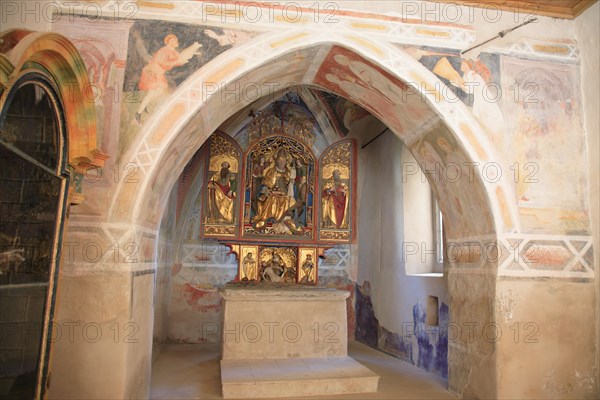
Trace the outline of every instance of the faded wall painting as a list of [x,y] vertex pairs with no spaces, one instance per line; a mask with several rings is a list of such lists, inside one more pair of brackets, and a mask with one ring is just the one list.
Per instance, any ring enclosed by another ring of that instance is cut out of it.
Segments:
[[349,100],[331,93],[316,90],[312,90],[312,92],[320,101],[330,121],[338,133],[339,137],[345,137],[352,129],[353,125],[362,120],[370,116],[370,113],[361,107]]
[[365,281],[362,285],[356,284],[356,325],[355,338],[361,342],[411,363],[427,371],[446,378],[448,377],[448,337],[452,332],[450,328],[449,306],[442,302],[437,310],[438,316],[438,323],[434,325],[427,324],[428,319],[427,308],[420,301],[413,306],[411,323],[403,324],[403,332],[395,332],[385,328],[376,317],[372,299],[370,281]]
[[585,141],[581,117],[581,107],[578,69],[576,65],[549,63],[506,57],[502,57],[503,92],[514,94],[503,99],[506,113],[515,117],[507,119],[512,155],[510,173],[516,186],[516,194],[523,228],[573,234],[589,234],[586,186],[585,167],[586,159],[580,155],[586,154]]
[[405,92],[414,90],[379,67],[361,58],[350,51],[340,47],[334,46],[319,69],[315,80],[316,84],[329,89],[351,100],[355,103],[369,105],[369,111],[381,120],[386,122],[388,126],[400,134],[410,132],[418,126],[424,118],[435,116],[427,103],[422,101],[416,96],[409,102]]
[[118,154],[117,146],[119,141],[120,105],[125,99],[123,93],[123,86],[128,48],[129,29],[135,22],[123,20],[116,24],[109,20],[96,20],[89,22],[85,18],[71,17],[73,18],[60,18],[53,26],[53,30],[68,37],[76,47],[85,63],[90,81],[90,86],[85,100],[94,102],[97,115],[97,136],[99,143],[99,148],[111,155]]
[[[412,147],[412,151],[419,155],[421,169],[427,177],[436,195],[437,200],[444,215],[446,234],[448,238],[459,237],[467,232],[474,230],[483,233],[488,232],[492,225],[492,218],[486,205],[486,197],[480,185],[471,184],[474,174],[472,165],[464,151],[441,125],[439,129],[434,129]],[[497,179],[500,168],[492,168],[489,173],[488,179]],[[477,217],[473,218],[473,211],[477,209]]]
[[511,92],[503,92],[501,87],[500,58],[499,54],[485,53],[480,53],[477,59],[463,58],[457,50],[440,48],[424,47],[401,46],[401,48],[416,59],[439,78],[446,87],[441,92],[445,94],[444,90],[450,91],[459,99],[472,110],[473,114],[479,121],[501,157],[506,157],[508,139],[504,117],[501,108],[503,96]]
[[130,30],[126,70],[123,85],[124,96],[123,111],[126,115],[123,119],[121,127],[131,135],[135,133],[140,125],[148,119],[164,99],[194,72],[223,52],[235,46],[246,42],[251,39],[253,34],[243,31],[163,21],[144,20],[135,22]]

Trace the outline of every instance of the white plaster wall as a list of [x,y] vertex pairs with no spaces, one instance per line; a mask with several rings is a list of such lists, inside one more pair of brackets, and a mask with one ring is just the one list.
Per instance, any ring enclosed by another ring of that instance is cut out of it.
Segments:
[[56,1],[50,0],[28,1],[3,1],[0,1],[0,31],[15,29],[26,29],[36,31],[50,31],[52,22],[56,17],[52,14],[58,10],[56,6]]
[[451,3],[437,3],[430,1],[413,1],[409,0],[393,1],[380,0],[372,1],[357,1],[348,0],[335,2],[341,9],[384,14],[415,20],[468,25],[475,31],[477,44],[495,36],[501,31],[511,28],[531,18],[537,17],[538,21],[510,33],[503,38],[499,38],[465,55],[470,58],[475,59],[479,53],[495,47],[499,47],[523,38],[555,39],[564,38],[573,38],[573,21],[569,20],[540,16],[534,11],[527,9],[522,13],[517,13],[497,9],[493,4],[488,4],[486,8],[461,6]]
[[437,261],[435,250],[435,239],[433,210],[434,204],[430,185],[421,169],[407,147],[403,147],[401,154],[402,169],[404,226],[404,257],[406,273],[411,274],[437,273],[442,272],[442,266]]
[[[401,140],[390,132],[382,136],[359,153],[359,171],[361,176],[358,189],[360,193],[358,224],[359,235],[358,250],[359,269],[358,274],[358,285],[369,280],[371,287],[371,298],[376,316],[380,324],[390,331],[405,335],[413,321],[413,307],[420,302],[425,306],[429,295],[438,297],[440,303],[448,303],[448,295],[445,277],[407,276],[403,259],[402,248],[407,228],[407,221],[411,221],[403,211],[402,157],[403,147]],[[431,217],[423,223],[431,228]]]
[[168,337],[169,317],[169,309],[171,296],[172,276],[172,270],[174,262],[174,250],[173,252],[175,228],[177,191],[175,186],[171,192],[168,202],[162,217],[157,246],[157,257],[156,270],[154,284],[154,303],[153,348],[152,358],[155,360]]
[[589,169],[590,173],[590,208],[594,246],[596,250],[595,258],[596,290],[596,347],[597,357],[596,366],[600,368],[600,271],[598,251],[600,247],[600,196],[599,192],[600,174],[600,159],[599,155],[600,143],[600,105],[599,101],[600,91],[599,69],[600,63],[600,54],[599,50],[600,44],[600,3],[597,2],[575,20],[575,33],[580,51],[584,114],[584,119],[587,136]]

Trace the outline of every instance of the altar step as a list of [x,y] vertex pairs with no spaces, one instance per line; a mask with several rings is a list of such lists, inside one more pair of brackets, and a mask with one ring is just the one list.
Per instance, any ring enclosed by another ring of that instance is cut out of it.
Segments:
[[379,376],[349,356],[336,358],[301,358],[279,359],[243,360],[221,360],[221,376],[223,399],[285,397],[361,393],[369,393],[377,391]]

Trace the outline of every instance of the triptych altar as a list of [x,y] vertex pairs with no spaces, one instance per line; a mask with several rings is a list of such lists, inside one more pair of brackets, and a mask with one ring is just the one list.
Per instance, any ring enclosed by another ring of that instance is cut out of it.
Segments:
[[205,147],[206,158],[203,205],[204,215],[202,222],[201,235],[204,240],[216,240],[230,247],[237,257],[239,266],[236,282],[260,282],[316,284],[318,280],[318,258],[323,256],[324,250],[336,244],[352,242],[354,233],[355,141],[342,138],[323,150],[316,144],[311,121],[292,116],[287,118],[271,117],[260,116],[254,119],[245,135],[235,139],[221,132],[213,134]]

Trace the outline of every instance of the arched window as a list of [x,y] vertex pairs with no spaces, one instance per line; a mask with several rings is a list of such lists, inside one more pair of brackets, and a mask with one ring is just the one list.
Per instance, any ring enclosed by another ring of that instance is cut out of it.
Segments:
[[42,74],[28,73],[20,77],[12,87],[0,113],[0,322],[3,326],[7,347],[2,348],[2,367],[0,371],[0,398],[38,398],[43,397],[53,310],[62,225],[66,207],[68,180],[69,175],[65,168],[66,144],[64,128],[63,109],[53,85]]

